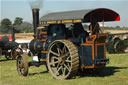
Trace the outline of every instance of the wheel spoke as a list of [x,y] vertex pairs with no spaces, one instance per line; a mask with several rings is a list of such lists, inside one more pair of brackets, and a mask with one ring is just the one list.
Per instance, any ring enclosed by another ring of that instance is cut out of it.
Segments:
[[58,59],[60,58],[54,57],[51,58],[59,60]]
[[69,60],[65,60],[66,62],[71,63],[73,61]]
[[58,63],[57,68],[58,69],[60,64],[61,63]]
[[58,55],[57,53],[50,50],[50,54],[51,53],[56,56],[59,57],[59,53]]
[[69,63],[73,62],[72,61],[71,62],[70,57],[69,55],[65,61]]
[[60,66],[56,72],[55,75],[59,74],[60,69],[61,71],[62,66]]
[[68,56],[66,60],[69,60],[70,58],[70,56]]
[[60,49],[60,55],[63,55],[64,54],[63,50]]
[[67,63],[67,66],[70,67],[70,63]]
[[65,54],[66,52],[66,46],[64,44],[63,51]]
[[62,66],[61,71],[62,69],[62,74],[64,72],[64,68]]
[[60,48],[57,48],[58,55],[60,56],[61,53]]
[[69,71],[70,71],[70,68],[65,64],[64,63],[65,68]]
[[67,53],[63,55],[70,57],[69,54],[71,53],[67,52]]
[[63,76],[65,76],[66,68],[62,69],[65,70],[63,72]]
[[60,62],[58,61],[54,62],[51,62],[50,65],[56,66],[54,65]]

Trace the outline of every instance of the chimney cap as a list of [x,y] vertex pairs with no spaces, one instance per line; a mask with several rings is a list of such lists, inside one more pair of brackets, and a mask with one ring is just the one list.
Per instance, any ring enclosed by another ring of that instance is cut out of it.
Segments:
[[32,11],[35,12],[39,12],[40,9],[38,8],[33,8]]

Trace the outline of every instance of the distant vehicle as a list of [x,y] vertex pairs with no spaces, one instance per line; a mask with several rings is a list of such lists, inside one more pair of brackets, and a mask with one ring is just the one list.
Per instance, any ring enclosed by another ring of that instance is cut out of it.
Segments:
[[15,59],[16,58],[15,49],[18,48],[18,43],[17,43],[13,41],[9,41],[9,40],[8,36],[3,36],[0,41],[0,53],[1,57],[3,55],[6,57],[4,58],[11,59]]
[[128,38],[124,39],[121,39],[121,37],[127,35],[128,37],[128,33],[117,33],[115,34],[109,34],[109,36],[106,42],[107,48],[107,52],[111,54],[112,53],[124,53],[125,51],[127,47],[128,49]]
[[19,49],[22,53],[22,49],[18,47],[19,45],[19,44],[15,42],[15,38],[14,33],[15,35],[14,31],[14,27],[12,30],[12,37],[4,36],[0,38],[0,54],[1,56],[5,56],[5,58],[9,60],[10,59],[16,59],[17,53],[18,52],[20,52],[16,49]]

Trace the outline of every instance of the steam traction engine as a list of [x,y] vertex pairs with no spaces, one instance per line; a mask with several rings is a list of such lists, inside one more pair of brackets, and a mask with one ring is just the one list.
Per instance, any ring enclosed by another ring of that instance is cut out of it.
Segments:
[[[54,78],[59,79],[66,79],[73,76],[80,68],[80,70],[87,69],[97,69],[104,68],[108,61],[110,60],[106,58],[106,45],[105,41],[108,36],[108,34],[101,33],[97,32],[100,30],[94,25],[97,25],[93,23],[99,22],[110,21],[119,21],[120,19],[120,15],[115,12],[109,9],[102,8],[98,9],[88,10],[70,11],[66,12],[51,13],[44,16],[40,18],[40,25],[39,22],[39,12],[38,14],[39,9],[33,9],[34,28],[35,38],[35,39],[31,41],[30,45],[30,49],[33,54],[33,61],[31,62],[27,62],[27,60],[26,56],[22,55],[18,56],[17,61],[17,70],[19,74],[23,76],[27,76],[28,72],[28,67],[31,66],[36,65],[34,66],[39,66],[42,64],[46,65],[47,68]],[[82,23],[88,23],[90,22],[91,23],[90,28],[90,33],[84,30]],[[65,26],[70,24],[72,24],[71,26],[67,27]]]
[[[16,49],[19,49],[21,50],[19,51],[23,51],[21,49],[17,47],[20,45],[13,40],[15,40],[13,36],[12,38],[14,39],[11,41],[10,42],[8,36],[3,36],[0,41],[0,56],[5,55],[5,58],[9,60],[10,59],[16,59],[17,54],[16,51],[17,53]],[[14,35],[14,33],[11,34]]]

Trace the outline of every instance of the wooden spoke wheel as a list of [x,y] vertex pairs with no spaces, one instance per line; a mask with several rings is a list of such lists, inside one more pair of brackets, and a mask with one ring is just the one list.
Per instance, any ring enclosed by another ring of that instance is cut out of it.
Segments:
[[23,54],[23,50],[20,48],[14,48],[13,50],[12,48],[11,55],[12,59],[16,59],[16,58],[19,54]]
[[124,43],[121,41],[117,41],[116,43],[115,41],[114,48],[116,53],[124,53],[125,47]]
[[79,68],[79,58],[77,49],[73,43],[67,40],[57,40],[53,42],[52,42],[50,46],[49,47],[47,59],[47,64],[49,71],[52,75],[54,78],[63,80],[64,79],[71,78],[74,74]]
[[27,76],[28,72],[28,62],[26,56],[18,56],[16,64],[18,74],[22,76]]

